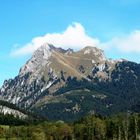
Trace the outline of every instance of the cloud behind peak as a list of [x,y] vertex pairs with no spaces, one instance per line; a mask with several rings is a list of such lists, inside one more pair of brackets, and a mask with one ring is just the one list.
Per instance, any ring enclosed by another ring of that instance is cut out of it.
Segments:
[[76,22],[68,26],[66,30],[60,33],[47,33],[46,35],[33,38],[30,42],[18,48],[11,51],[11,56],[21,56],[31,54],[43,44],[46,43],[52,44],[57,47],[61,47],[65,49],[70,48],[77,50],[84,47],[88,45],[93,46],[97,46],[99,44],[99,40],[97,38],[93,38],[87,35],[85,30],[83,26],[79,23]]

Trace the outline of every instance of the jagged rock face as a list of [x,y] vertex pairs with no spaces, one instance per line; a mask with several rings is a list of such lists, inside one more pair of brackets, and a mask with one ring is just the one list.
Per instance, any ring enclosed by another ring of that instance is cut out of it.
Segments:
[[[102,50],[98,50],[97,48],[89,47],[87,47],[77,52],[73,52],[73,50],[69,49],[68,50],[64,50],[60,48],[56,48],[52,45],[44,44],[36,51],[34,53],[32,57],[20,70],[19,74],[15,79],[11,79],[7,81],[5,81],[1,89],[1,98],[5,100],[7,100],[15,104],[18,104],[22,106],[28,107],[36,101],[41,96],[45,90],[46,94],[52,93],[62,86],[64,86],[68,76],[71,76],[76,77],[79,79],[84,78],[89,79],[86,77],[92,73],[92,67],[97,67],[101,71],[102,71],[102,67],[104,67],[106,59],[104,55]],[[99,66],[100,60],[102,64],[100,64]],[[83,72],[81,69],[79,68],[83,68]],[[51,88],[52,84],[54,87]]]
[[25,75],[27,73],[35,73],[41,69],[42,67],[50,65],[49,64],[49,59],[52,53],[51,52],[51,47],[48,45],[44,45],[42,46],[36,51],[35,52],[32,57],[21,69],[19,73],[20,76]]
[[5,101],[0,100],[0,114],[7,115],[5,114],[13,115],[15,117],[22,118],[20,119],[25,119],[29,117],[31,117],[31,115],[25,111],[19,108],[15,105]]
[[[132,88],[134,92],[138,95],[140,90],[139,86],[140,82],[140,65],[135,63],[124,60],[112,60],[106,58],[103,51],[95,47],[91,47],[89,46],[84,48],[79,51],[75,52],[71,49],[65,50],[61,48],[57,48],[52,45],[44,44],[39,49],[35,51],[31,59],[21,68],[18,76],[14,79],[6,80],[0,90],[0,99],[5,100],[27,109],[32,109],[37,107],[37,111],[39,110],[46,111],[50,112],[50,104],[54,104],[58,103],[62,104],[69,105],[73,102],[74,103],[70,108],[64,107],[58,108],[63,112],[67,113],[73,111],[74,107],[74,115],[76,107],[76,113],[82,112],[82,109],[78,103],[73,100],[69,99],[69,91],[77,90],[82,89],[82,90],[76,92],[76,93],[87,92],[89,91],[84,91],[83,92],[83,88],[92,91],[98,88],[101,90],[98,96],[93,94],[92,95],[93,100],[94,98],[93,104],[97,99],[102,100],[106,100],[104,106],[108,107],[104,109],[107,109],[111,106],[115,105],[114,102],[110,104],[110,98],[113,94],[117,95],[119,91],[118,95],[123,94],[123,88],[125,92],[129,91],[130,92]],[[82,101],[86,98],[84,94],[79,100],[80,104],[82,104]],[[95,108],[89,107],[88,112],[93,112]],[[106,91],[107,95],[101,93]],[[131,81],[134,83],[131,85]],[[60,95],[57,93],[61,93]]]
[[3,115],[8,114],[10,114],[14,116],[14,117],[18,117],[22,119],[24,119],[28,117],[27,115],[17,110],[4,106],[0,105],[0,113],[5,114]]
[[[118,63],[116,64],[115,68],[112,72],[111,74],[111,78],[112,80],[110,82],[106,83],[103,84],[109,85],[112,89],[109,89],[110,91],[113,90],[111,91],[115,94],[118,94],[123,95],[121,96],[127,95],[126,98],[128,97],[129,98],[128,92],[131,97],[130,98],[133,97],[134,98],[136,97],[137,99],[139,95],[140,97],[140,66],[139,64],[127,61],[122,61],[124,62]],[[134,95],[137,94],[137,96]],[[118,90],[115,90],[116,89]]]

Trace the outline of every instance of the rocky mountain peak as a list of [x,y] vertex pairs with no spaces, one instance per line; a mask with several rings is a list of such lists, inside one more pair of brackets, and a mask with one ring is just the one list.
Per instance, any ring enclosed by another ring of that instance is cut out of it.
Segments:
[[50,51],[54,49],[53,46],[46,43],[47,44],[44,44],[40,47],[34,52],[33,57],[40,58],[38,57],[43,57],[44,59],[48,59],[48,57],[50,53]]
[[[57,116],[60,112],[65,117],[69,115],[73,116],[79,116],[78,112],[79,113],[88,113],[92,110],[96,110],[102,113],[105,112],[112,112],[109,110],[114,110],[118,105],[121,110],[129,106],[130,100],[133,106],[134,101],[140,99],[140,93],[139,95],[140,87],[140,65],[132,62],[127,61],[122,59],[118,60],[109,59],[104,56],[104,51],[98,48],[94,47],[88,46],[80,50],[75,52],[71,49],[66,50],[61,48],[57,48],[50,44],[44,44],[36,50],[31,58],[21,69],[19,75],[14,78],[15,79],[6,80],[3,85],[0,89],[0,99],[6,101],[10,102],[28,110],[32,110],[46,115],[46,116],[51,118],[53,114],[57,115],[53,118],[61,119]],[[89,100],[89,111],[81,106],[87,106]],[[131,100],[134,94],[138,96],[135,97]],[[125,102],[125,105],[122,106],[122,102]],[[52,114],[51,110],[55,111]],[[126,97],[128,102],[126,103]],[[101,108],[103,108],[103,112],[102,111]],[[121,107],[119,106],[121,103]]]
[[19,75],[23,75],[29,72],[34,72],[40,67],[47,64],[52,53],[52,49],[53,51],[55,47],[52,45],[46,43],[44,44],[40,47],[33,53],[32,58],[28,61],[27,62],[20,70]]
[[99,48],[92,46],[87,46],[82,50],[86,51],[84,53],[86,54],[91,53],[100,54],[105,52]]
[[75,51],[73,49],[69,48],[66,50],[66,54],[71,54]]
[[102,62],[107,60],[106,55],[105,57],[104,51],[96,47],[92,46],[87,46],[81,50],[79,51],[85,56],[83,57],[93,58],[94,61],[98,62]]

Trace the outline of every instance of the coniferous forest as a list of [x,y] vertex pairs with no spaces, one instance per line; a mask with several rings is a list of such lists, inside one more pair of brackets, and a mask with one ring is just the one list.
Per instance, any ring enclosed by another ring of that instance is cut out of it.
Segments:
[[99,115],[88,115],[84,117],[77,121],[71,123],[67,123],[62,121],[56,121],[54,122],[46,120],[34,121],[30,119],[28,120],[22,120],[22,121],[18,118],[14,118],[14,117],[10,115],[4,116],[0,115],[0,123],[3,125],[0,125],[0,140],[139,140],[140,138],[140,114],[132,114],[129,113],[125,114],[119,114],[115,116],[107,117],[103,117]]

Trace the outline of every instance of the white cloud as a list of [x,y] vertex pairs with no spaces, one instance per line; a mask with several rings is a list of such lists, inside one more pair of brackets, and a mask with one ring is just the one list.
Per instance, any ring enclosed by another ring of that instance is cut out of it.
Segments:
[[119,37],[115,37],[111,40],[105,43],[101,44],[102,47],[106,49],[116,49],[121,52],[126,53],[140,53],[140,31],[138,30],[131,32],[130,34]]
[[68,26],[66,30],[64,32],[60,33],[49,33],[43,36],[33,38],[30,42],[24,45],[19,48],[12,50],[11,55],[14,56],[18,56],[27,55],[32,53],[37,49],[43,44],[47,42],[48,43],[52,44],[57,47],[61,47],[65,49],[70,48],[75,49],[75,50],[79,49],[88,45],[93,46],[98,46],[99,44],[99,40],[97,38],[93,38],[87,35],[83,26],[79,23],[75,23],[73,24]]
[[43,44],[47,42],[48,43],[52,44],[57,47],[61,47],[65,49],[70,48],[75,49],[73,50],[78,50],[88,45],[93,46],[99,47],[106,51],[109,51],[116,50],[124,54],[125,56],[125,53],[140,53],[140,30],[137,30],[125,35],[112,38],[111,40],[104,42],[101,43],[99,39],[91,37],[87,35],[85,30],[83,26],[79,23],[75,23],[73,24],[68,26],[66,30],[61,33],[47,33],[46,35],[38,37],[33,38],[30,42],[24,45],[17,48],[18,44],[16,44],[11,52],[11,56],[22,56],[26,55],[31,54],[36,50]]

